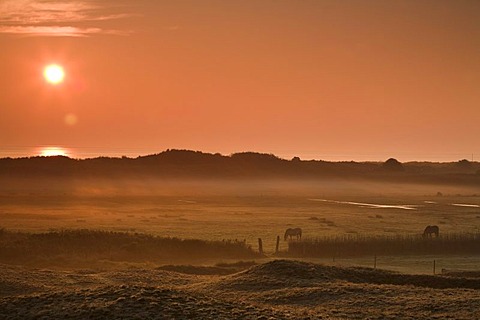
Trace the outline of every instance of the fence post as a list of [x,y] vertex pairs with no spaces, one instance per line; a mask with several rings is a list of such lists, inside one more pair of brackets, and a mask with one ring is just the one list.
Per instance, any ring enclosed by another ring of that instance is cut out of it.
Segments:
[[437,274],[436,273],[436,262],[437,261],[433,260],[433,275]]
[[280,236],[277,235],[276,241],[276,245],[275,254],[278,254],[279,250]]
[[262,240],[263,239],[259,238],[258,239],[259,252],[262,256],[263,254],[263,247]]

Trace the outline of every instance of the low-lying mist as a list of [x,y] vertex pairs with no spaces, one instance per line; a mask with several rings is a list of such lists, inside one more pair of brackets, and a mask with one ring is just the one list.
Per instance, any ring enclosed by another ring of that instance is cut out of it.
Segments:
[[67,196],[80,197],[101,196],[105,197],[128,196],[258,196],[266,195],[315,197],[321,195],[332,197],[349,197],[381,195],[473,195],[479,192],[477,186],[464,185],[434,184],[398,182],[332,178],[318,179],[292,179],[280,178],[258,179],[251,178],[245,179],[189,179],[130,177],[106,178],[82,178],[36,177],[31,179],[25,178],[0,178],[0,196],[6,197],[23,196]]

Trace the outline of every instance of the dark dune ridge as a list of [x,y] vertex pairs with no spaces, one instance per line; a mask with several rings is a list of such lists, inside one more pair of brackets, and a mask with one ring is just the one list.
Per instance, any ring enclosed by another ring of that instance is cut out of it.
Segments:
[[[105,272],[86,270],[74,272],[24,269],[19,267],[1,266],[0,301],[1,319],[63,318],[68,319],[101,318],[118,319],[130,318],[175,319],[189,318],[202,319],[415,319],[423,318],[452,319],[476,319],[480,308],[480,281],[476,279],[434,276],[405,275],[392,272],[362,268],[340,268],[289,260],[277,260],[251,267],[232,275],[192,275],[193,267],[189,268],[189,274],[155,269],[137,269]],[[179,266],[178,271],[185,267]]]
[[290,160],[282,159],[272,154],[265,154],[253,152],[247,152],[237,153],[227,156],[188,150],[167,150],[158,154],[151,155],[134,158],[111,158],[103,157],[88,159],[72,159],[64,156],[20,158],[16,159],[8,158],[0,159],[0,178],[26,178],[31,179],[35,177],[79,178],[146,177],[195,179],[204,178],[228,179],[235,178],[340,178],[350,178],[381,180],[404,182],[442,183],[452,183],[470,185],[480,185],[480,163],[463,160],[447,163],[417,162],[402,163],[392,158],[384,162],[333,162],[318,160],[312,160],[304,161],[297,157]]

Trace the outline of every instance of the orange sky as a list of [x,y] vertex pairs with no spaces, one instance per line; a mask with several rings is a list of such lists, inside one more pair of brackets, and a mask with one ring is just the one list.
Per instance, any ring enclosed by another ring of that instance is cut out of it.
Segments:
[[[226,154],[242,151],[268,152],[287,158],[298,156],[305,159],[348,160],[384,160],[393,156],[401,161],[414,160],[448,161],[474,157],[480,160],[480,0],[333,1],[311,0],[215,0],[68,1],[0,0],[0,157],[35,155],[41,146],[67,147],[73,157],[109,156],[151,154],[170,148],[199,150]],[[54,62],[65,67],[65,82],[56,86],[46,83],[42,74],[44,66]]]

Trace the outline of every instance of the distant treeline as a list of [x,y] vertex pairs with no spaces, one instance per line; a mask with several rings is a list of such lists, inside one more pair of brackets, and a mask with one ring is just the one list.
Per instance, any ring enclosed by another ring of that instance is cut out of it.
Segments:
[[322,257],[326,258],[339,257],[371,256],[378,255],[433,255],[462,254],[480,254],[480,233],[449,233],[438,236],[438,238],[424,238],[419,235],[372,236],[366,235],[347,235],[326,237],[310,239],[306,239],[299,241],[291,241],[288,245],[288,255],[295,257]]
[[44,233],[37,233],[15,232],[0,229],[0,263],[30,265],[34,266],[49,265],[68,265],[80,266],[91,265],[100,260],[119,262],[154,262],[161,263],[196,262],[207,259],[251,259],[259,256],[252,248],[242,241],[209,241],[193,239],[186,239],[159,237],[145,234],[88,230],[73,230],[55,231]]
[[162,153],[134,158],[123,157],[119,158],[102,157],[89,159],[73,159],[62,156],[51,157],[7,158],[0,159],[0,177],[24,177],[28,178],[37,176],[62,177],[135,177],[210,178],[320,178],[325,177],[383,179],[408,182],[480,184],[480,163],[463,160],[447,163],[415,162],[401,163],[392,158],[384,162],[332,162],[317,160],[310,160],[306,161],[296,157],[290,160],[282,159],[274,155],[250,152],[236,153],[229,156],[186,150],[167,150]]

